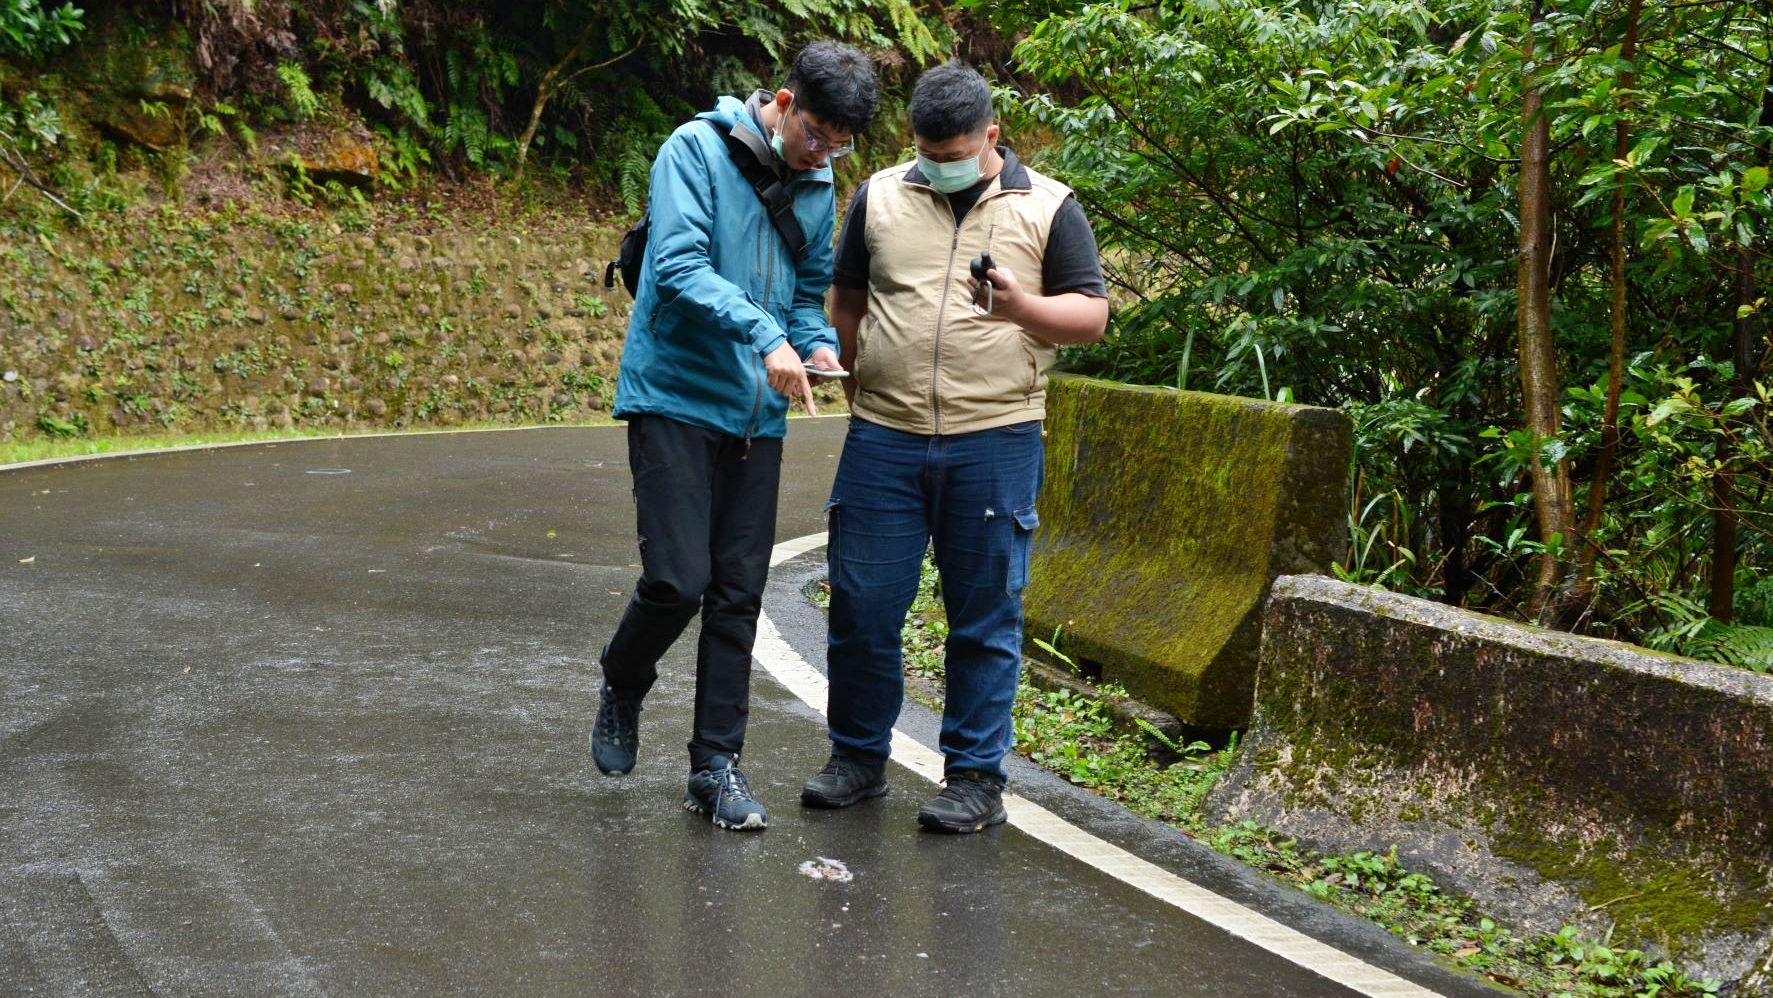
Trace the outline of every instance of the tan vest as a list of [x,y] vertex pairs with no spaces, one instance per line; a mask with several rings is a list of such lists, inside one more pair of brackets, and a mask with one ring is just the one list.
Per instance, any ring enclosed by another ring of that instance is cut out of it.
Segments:
[[1071,190],[1010,160],[957,228],[946,197],[910,175],[915,164],[904,164],[876,173],[868,184],[864,233],[870,260],[868,309],[859,327],[855,372],[857,390],[852,409],[861,418],[900,431],[927,435],[967,433],[1043,418],[1047,376],[1058,351],[1002,317],[974,315],[967,281],[970,261],[988,248],[997,266],[1011,270],[1025,292],[1042,295],[1042,266],[1051,222]]

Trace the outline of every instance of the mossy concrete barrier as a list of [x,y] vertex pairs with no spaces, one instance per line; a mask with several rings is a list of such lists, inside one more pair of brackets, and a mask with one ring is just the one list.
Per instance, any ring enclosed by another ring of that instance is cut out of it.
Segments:
[[1773,677],[1653,652],[1625,644],[1562,634],[1321,577],[1290,577],[1276,581],[1266,611],[1255,719],[1239,763],[1212,795],[1208,812],[1221,821],[1252,819],[1327,851],[1399,849],[1399,860],[1529,929],[1551,931],[1571,923],[1613,933],[1616,944],[1653,945],[1707,975],[1740,982],[1734,995],[1766,994],[1773,930]]
[[1353,437],[1349,418],[1335,410],[1156,388],[1142,388],[1077,377],[1054,377],[1047,398],[1046,478],[1026,600],[1027,634],[1045,639],[1062,627],[1062,647],[1069,656],[1099,664],[1104,679],[1122,683],[1136,696],[1174,714],[1186,724],[1221,729],[1243,727],[1251,712],[1262,602],[1272,579],[1281,574],[1324,570],[1346,550],[1346,495]]

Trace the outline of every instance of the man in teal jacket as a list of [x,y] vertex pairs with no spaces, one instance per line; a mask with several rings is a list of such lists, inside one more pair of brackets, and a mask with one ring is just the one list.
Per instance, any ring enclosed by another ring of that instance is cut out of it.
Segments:
[[[768,817],[736,765],[745,735],[752,648],[774,534],[782,442],[790,397],[801,397],[812,411],[808,372],[837,368],[836,337],[825,316],[824,298],[831,281],[835,202],[830,160],[851,150],[851,137],[872,119],[879,101],[875,69],[866,56],[846,46],[819,41],[798,55],[783,89],[757,92],[744,102],[729,97],[674,132],[659,151],[651,173],[648,238],[621,365],[614,414],[627,420],[643,571],[615,634],[602,653],[603,686],[590,744],[595,764],[605,774],[627,773],[636,763],[640,703],[656,677],[656,664],[699,610],[702,618],[686,806],[725,828],[762,829]],[[788,195],[806,243],[797,259],[751,184],[735,163],[723,131],[753,130]]]

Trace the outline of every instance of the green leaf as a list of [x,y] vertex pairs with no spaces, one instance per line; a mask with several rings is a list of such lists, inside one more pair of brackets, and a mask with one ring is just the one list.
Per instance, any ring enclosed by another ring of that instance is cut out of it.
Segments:
[[1656,406],[1646,420],[1646,426],[1655,426],[1677,413],[1689,411],[1694,407],[1686,398],[1679,396],[1674,396],[1664,400]]
[[1765,166],[1757,166],[1744,171],[1740,183],[1743,194],[1751,197],[1757,195],[1769,185],[1769,169]]

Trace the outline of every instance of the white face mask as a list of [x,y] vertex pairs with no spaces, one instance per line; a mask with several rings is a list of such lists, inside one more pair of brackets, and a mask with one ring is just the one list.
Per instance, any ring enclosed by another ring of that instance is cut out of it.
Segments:
[[916,157],[918,168],[930,185],[943,194],[952,194],[977,184],[982,175],[981,159],[989,144],[988,136],[978,152],[968,159],[948,162],[937,162],[929,159],[920,153]]

